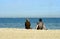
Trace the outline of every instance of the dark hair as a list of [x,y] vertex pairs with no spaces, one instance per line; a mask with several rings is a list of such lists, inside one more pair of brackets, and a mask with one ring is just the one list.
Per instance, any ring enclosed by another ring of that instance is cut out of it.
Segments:
[[42,22],[42,19],[41,18],[38,20]]

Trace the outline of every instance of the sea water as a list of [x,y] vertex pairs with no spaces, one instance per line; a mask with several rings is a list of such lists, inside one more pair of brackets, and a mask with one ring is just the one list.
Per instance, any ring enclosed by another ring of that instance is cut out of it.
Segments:
[[[0,18],[0,28],[18,28],[22,29],[23,28],[24,29],[25,28],[25,24],[26,18]],[[47,29],[60,29],[60,18],[42,18],[43,21]],[[29,18],[31,24],[31,28],[34,29],[36,28],[37,22],[39,22],[39,18]]]

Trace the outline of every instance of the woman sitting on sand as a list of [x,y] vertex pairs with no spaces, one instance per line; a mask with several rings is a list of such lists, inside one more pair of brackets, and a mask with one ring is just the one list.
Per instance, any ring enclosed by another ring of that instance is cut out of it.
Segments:
[[39,23],[38,23],[36,28],[37,30],[41,30],[45,29],[46,30],[44,23],[43,24],[42,19],[39,19]]
[[29,19],[26,19],[25,25],[25,29],[31,29],[30,26],[31,25]]

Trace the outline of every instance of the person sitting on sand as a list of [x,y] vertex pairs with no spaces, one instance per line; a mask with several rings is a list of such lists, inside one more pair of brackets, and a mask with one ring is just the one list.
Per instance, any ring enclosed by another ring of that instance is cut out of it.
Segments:
[[30,27],[31,25],[29,19],[26,19],[25,25],[25,29],[32,29]]
[[36,28],[37,30],[41,30],[45,29],[46,31],[46,28],[43,22],[42,23],[42,19],[39,19],[39,23],[37,23],[37,27]]

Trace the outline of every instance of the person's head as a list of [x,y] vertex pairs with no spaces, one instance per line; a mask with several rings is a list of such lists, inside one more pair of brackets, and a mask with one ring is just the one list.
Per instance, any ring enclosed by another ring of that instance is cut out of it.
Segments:
[[39,22],[42,22],[42,19],[40,17]]
[[26,18],[26,21],[29,22],[29,20],[30,19]]

